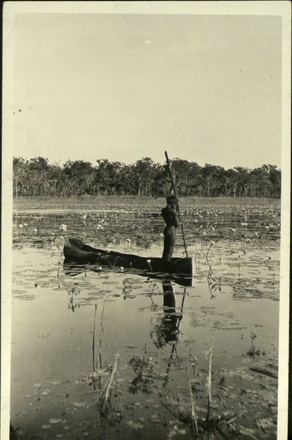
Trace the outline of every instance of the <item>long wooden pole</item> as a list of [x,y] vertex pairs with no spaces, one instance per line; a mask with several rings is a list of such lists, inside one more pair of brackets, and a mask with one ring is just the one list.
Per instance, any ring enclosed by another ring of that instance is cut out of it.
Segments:
[[[165,154],[167,165],[168,170],[170,177],[172,186],[175,197],[177,198],[177,194],[176,189],[173,178],[171,170],[170,163],[167,152],[165,150]],[[179,205],[177,205],[178,207],[178,214],[181,226],[183,240],[185,251],[186,256],[188,259],[188,255],[186,243],[184,232],[183,224],[181,218],[179,209]]]

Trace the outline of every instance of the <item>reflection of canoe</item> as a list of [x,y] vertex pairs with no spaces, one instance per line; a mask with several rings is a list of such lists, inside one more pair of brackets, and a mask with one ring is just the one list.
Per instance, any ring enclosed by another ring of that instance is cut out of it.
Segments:
[[192,258],[172,258],[170,269],[165,264],[160,257],[148,258],[131,254],[127,254],[108,250],[96,249],[84,243],[80,240],[75,238],[66,238],[64,246],[65,266],[72,266],[72,262],[78,265],[87,264],[95,264],[112,267],[122,267],[127,271],[135,272],[140,275],[144,275],[155,278],[171,277],[175,280],[180,279],[184,280],[179,284],[187,285],[191,285],[192,273]]

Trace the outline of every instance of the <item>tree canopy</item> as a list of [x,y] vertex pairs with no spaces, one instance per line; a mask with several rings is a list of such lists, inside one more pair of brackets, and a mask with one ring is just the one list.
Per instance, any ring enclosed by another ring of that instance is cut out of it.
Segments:
[[[166,165],[155,163],[150,157],[145,157],[130,165],[117,162],[111,162],[106,159],[97,159],[96,165],[83,161],[68,161],[62,166],[49,163],[48,159],[39,157],[26,160],[20,157],[13,157],[13,186],[14,196],[52,196],[65,197],[79,195],[130,195],[159,197],[171,193],[171,182]],[[170,161],[173,177],[178,195],[183,196],[217,197],[221,196],[234,197],[259,197],[280,198],[281,192],[281,172],[275,165],[265,164],[258,168],[252,169],[237,167],[225,170],[223,167],[209,164],[201,166],[196,163],[176,158]]]

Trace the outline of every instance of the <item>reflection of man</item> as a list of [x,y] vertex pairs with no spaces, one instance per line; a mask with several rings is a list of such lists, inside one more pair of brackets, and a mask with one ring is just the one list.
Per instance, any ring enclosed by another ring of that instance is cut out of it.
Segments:
[[172,195],[172,196],[167,197],[167,206],[161,210],[162,216],[166,224],[164,231],[164,248],[162,257],[164,262],[169,266],[173,252],[176,239],[176,229],[179,225],[178,210],[178,201],[176,197]]
[[162,285],[163,285],[163,291],[164,295],[163,298],[163,303],[165,314],[162,323],[161,330],[162,330],[161,334],[165,343],[177,341],[179,336],[179,325],[181,318],[182,320],[182,315],[176,313],[176,305],[175,298],[172,285],[170,281],[164,281]]

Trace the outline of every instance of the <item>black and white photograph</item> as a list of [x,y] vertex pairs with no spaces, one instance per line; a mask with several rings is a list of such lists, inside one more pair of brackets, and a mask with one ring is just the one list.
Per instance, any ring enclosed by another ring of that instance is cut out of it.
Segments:
[[204,2],[83,1],[6,1],[3,10],[3,71],[1,305],[1,439],[6,440],[285,440],[288,436],[289,309],[290,231],[291,2],[285,1],[208,1]]

